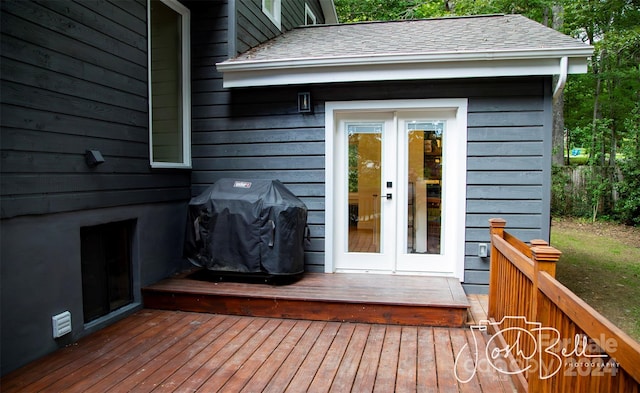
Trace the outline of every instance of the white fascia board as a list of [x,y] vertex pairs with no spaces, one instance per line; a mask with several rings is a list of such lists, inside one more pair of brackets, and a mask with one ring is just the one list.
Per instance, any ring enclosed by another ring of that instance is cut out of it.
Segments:
[[270,61],[229,61],[217,64],[217,70],[223,73],[223,84],[224,88],[299,84],[393,80],[466,78],[485,77],[540,75],[556,75],[560,73],[560,59],[565,56],[569,58],[568,73],[585,73],[587,69],[587,58],[592,54],[592,48],[571,50],[554,51],[550,50],[470,53],[443,53],[423,55],[364,56],[345,58],[304,59],[294,59]]
[[[523,61],[482,61],[385,65],[381,64],[353,66],[313,67],[282,69],[269,69],[245,71],[225,71],[223,77],[223,88],[263,86],[349,82],[384,81],[435,79],[447,79],[516,76],[549,75],[556,75],[560,73],[559,59],[538,59]],[[585,73],[587,69],[586,58],[582,61],[570,58],[568,71],[572,74],[577,73]]]

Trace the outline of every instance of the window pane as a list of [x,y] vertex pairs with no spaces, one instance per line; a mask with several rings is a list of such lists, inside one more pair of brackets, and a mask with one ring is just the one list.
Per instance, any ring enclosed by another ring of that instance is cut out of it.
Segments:
[[380,195],[382,171],[382,139],[383,123],[354,123],[347,124],[349,165],[348,182],[349,194],[348,203],[349,217],[348,252],[357,252],[380,253],[381,219],[380,221],[381,201]]
[[268,13],[272,15],[274,15],[274,0],[264,0],[264,10]]
[[184,159],[183,155],[182,88],[181,82],[182,78],[181,31],[181,15],[176,12],[161,2],[153,1],[151,5],[151,32],[152,36],[151,43],[152,122],[153,162],[160,162],[183,163]]
[[281,0],[262,0],[262,10],[265,15],[267,15],[277,28],[280,29],[281,27]]
[[407,185],[408,189],[407,214],[407,249],[407,253],[440,254],[442,247],[442,201],[441,197],[442,183],[442,164],[443,160],[442,151],[443,134],[445,123],[441,121],[431,122],[414,122],[407,123],[408,171]]

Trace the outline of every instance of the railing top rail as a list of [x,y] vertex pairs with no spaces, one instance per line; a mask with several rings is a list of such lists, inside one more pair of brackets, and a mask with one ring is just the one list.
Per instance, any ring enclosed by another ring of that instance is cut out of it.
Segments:
[[[519,304],[520,308],[515,312],[531,313],[532,320],[543,319],[539,322],[549,324],[560,323],[564,326],[568,321],[597,343],[609,356],[614,359],[625,374],[640,384],[640,344],[590,306],[584,301],[554,278],[556,263],[560,259],[561,251],[549,246],[545,240],[531,240],[530,246],[505,231],[506,220],[496,218],[490,220],[490,235],[492,246],[489,298],[489,317],[495,316],[501,308],[500,302],[513,301],[497,294],[524,288],[521,279],[510,280],[511,272],[503,267],[503,263],[509,263],[529,279],[531,283],[530,290],[532,291],[531,304]],[[531,382],[534,390],[539,389],[539,379],[535,377],[531,380],[527,379],[521,385],[526,389],[531,388]],[[551,303],[565,316],[553,316],[548,312]],[[607,339],[606,343],[598,343],[603,336]],[[609,345],[612,341],[616,346]]]
[[504,239],[515,248],[521,252],[525,255],[530,258],[532,257],[532,252],[531,254],[530,246],[515,236],[510,233],[506,231],[504,233]]
[[533,281],[534,277],[534,265],[530,258],[517,248],[501,237],[497,235],[492,235],[492,240],[494,247],[508,259],[524,274],[531,280]]
[[538,289],[554,304],[590,337],[598,337],[603,334],[608,338],[615,340],[616,352],[608,354],[615,359],[625,371],[640,383],[640,344],[602,315],[571,291],[547,273],[540,271],[538,275]]

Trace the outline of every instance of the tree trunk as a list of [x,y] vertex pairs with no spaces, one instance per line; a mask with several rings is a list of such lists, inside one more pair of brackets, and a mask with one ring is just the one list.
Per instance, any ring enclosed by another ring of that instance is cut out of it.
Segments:
[[564,93],[561,93],[554,102],[552,110],[553,115],[552,136],[552,164],[554,165],[561,166],[565,164],[564,152],[565,154],[564,144]]
[[[598,138],[598,131],[597,122],[600,117],[600,105],[599,100],[602,87],[601,84],[602,84],[601,77],[599,73],[599,65],[598,61],[602,61],[602,60],[606,54],[603,49],[599,54],[596,53],[593,59],[592,65],[592,69],[596,82],[594,93],[593,115],[592,120],[592,141],[591,148],[589,153],[591,157],[596,153],[597,144]],[[604,157],[599,157],[599,165],[603,165]]]
[[[561,93],[553,103],[552,112],[552,164],[555,165],[561,166],[565,164],[564,155],[564,144],[565,140],[564,129],[564,93]],[[561,4],[554,4],[552,7],[552,28],[558,31],[560,31],[563,25],[563,16],[564,10]]]

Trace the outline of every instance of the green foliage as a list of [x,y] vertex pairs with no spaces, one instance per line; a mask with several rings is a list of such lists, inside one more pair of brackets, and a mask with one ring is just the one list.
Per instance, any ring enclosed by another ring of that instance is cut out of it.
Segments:
[[633,225],[640,225],[640,155],[637,148],[638,111],[640,94],[640,2],[631,0],[565,2],[565,31],[595,46],[589,74],[570,76],[565,93],[565,121],[570,147],[589,146],[591,174],[588,190],[594,215],[603,214]]
[[343,23],[370,21],[376,21],[429,18],[452,16],[498,14],[502,13],[509,14],[522,14],[532,19],[542,22],[549,17],[551,8],[554,2],[549,0],[437,0],[334,0],[339,19]]
[[619,194],[618,202],[616,205],[616,212],[620,220],[630,225],[640,226],[640,103],[637,103],[632,113],[627,120],[626,125],[628,138],[623,145],[621,151],[624,157],[620,162],[620,169],[621,175],[616,184],[616,188]]
[[591,211],[588,195],[585,189],[576,187],[571,180],[572,178],[571,174],[575,171],[580,171],[574,168],[554,165],[552,169],[551,209],[551,213],[553,217],[574,216],[588,217]]
[[539,22],[545,22],[551,13],[551,8],[554,1],[546,0],[460,0],[455,1],[454,12],[457,15],[471,15],[494,14],[521,14]]
[[405,14],[405,19],[418,19],[429,18],[442,17],[451,15],[451,10],[447,8],[447,2],[443,1],[425,1],[420,4],[416,6]]
[[557,265],[557,279],[601,313],[636,339],[640,341],[640,305],[637,300],[640,296],[640,248],[625,240],[631,235],[616,237],[627,228],[618,228],[613,225],[600,222],[594,224],[571,220],[564,221],[555,219],[551,231],[551,244],[563,253]]
[[335,0],[334,2],[340,23],[347,23],[371,21],[378,21],[399,20],[408,10],[417,5],[421,1],[417,0]]
[[587,74],[569,75],[567,81],[564,93],[564,114],[565,126],[569,132],[570,143],[571,147],[590,146],[593,112],[593,93],[595,89],[595,77],[592,72]]
[[[553,25],[561,31],[594,46],[594,55],[591,60],[588,74],[570,75],[564,93],[564,119],[569,148],[586,147],[590,153],[586,196],[577,198],[573,206],[580,206],[585,201],[589,207],[589,216],[608,215],[640,226],[640,182],[637,125],[640,121],[637,110],[640,97],[640,0],[368,0],[335,0],[340,22],[409,19],[503,13],[518,13],[549,26]],[[554,192],[560,192],[564,178],[554,171]],[[556,199],[568,201],[569,196],[560,194]],[[621,161],[615,160],[619,152],[626,158]],[[585,215],[580,207],[578,215]],[[552,23],[558,19],[563,23]]]

